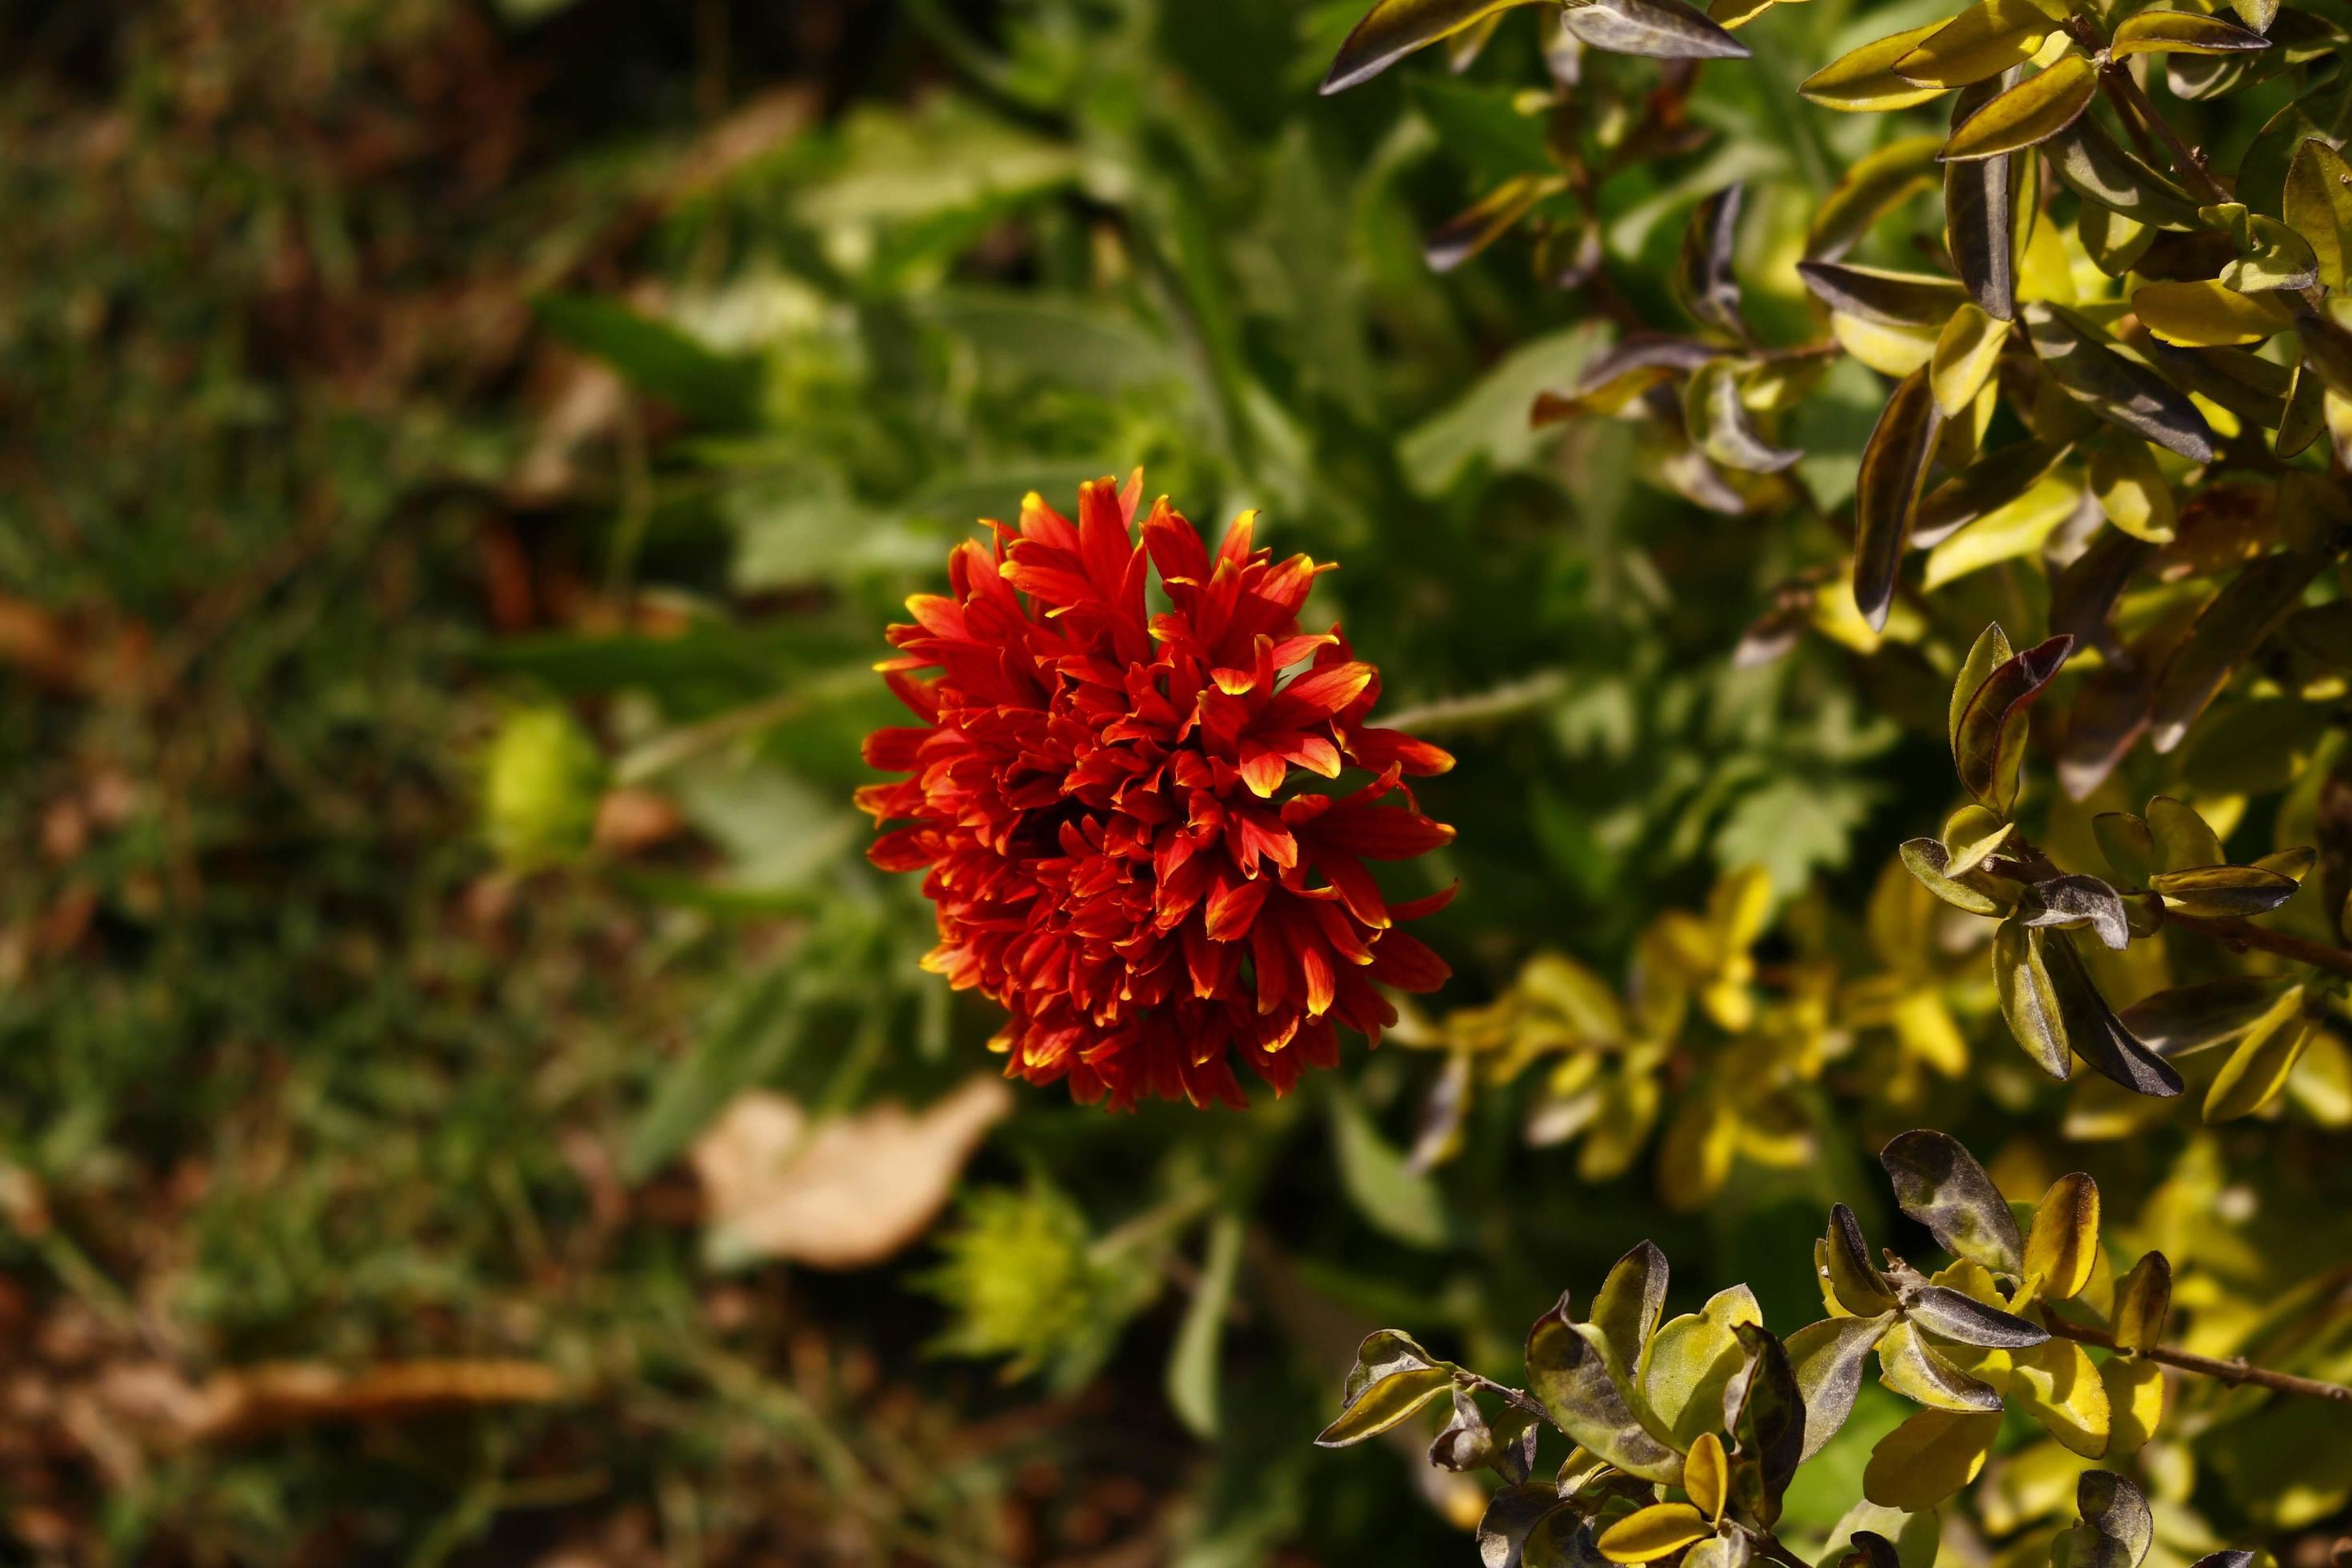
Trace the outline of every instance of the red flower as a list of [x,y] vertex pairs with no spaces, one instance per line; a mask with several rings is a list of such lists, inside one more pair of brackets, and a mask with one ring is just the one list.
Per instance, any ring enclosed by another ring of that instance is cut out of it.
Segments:
[[[1161,498],[1134,536],[1140,471],[1122,489],[1108,479],[1082,485],[1076,526],[1031,494],[1015,533],[993,521],[994,550],[969,541],[950,555],[950,595],[910,598],[914,625],[888,628],[900,657],[877,667],[922,724],[876,731],[865,746],[871,765],[911,776],[859,791],[858,805],[887,825],[868,855],[884,870],[924,870],[942,940],[925,966],[1000,1002],[1012,1016],[991,1047],[1008,1054],[1007,1074],[1044,1084],[1068,1076],[1076,1099],[1128,1109],[1141,1096],[1244,1104],[1228,1058],[1235,1052],[1282,1094],[1306,1068],[1337,1065],[1336,1021],[1376,1039],[1396,1014],[1372,983],[1427,992],[1449,973],[1434,952],[1395,924],[1441,907],[1450,892],[1391,907],[1364,862],[1409,858],[1450,841],[1454,830],[1420,814],[1400,776],[1444,772],[1453,759],[1438,748],[1364,721],[1379,693],[1378,674],[1338,634],[1303,635],[1296,618],[1320,568],[1302,554],[1279,563],[1252,543],[1252,513],[1235,520],[1213,560],[1196,530]],[[1331,780],[1351,763],[1373,776],[1352,793],[1286,792],[1293,770]],[[1150,612],[1146,579],[1155,566],[1172,609]]]

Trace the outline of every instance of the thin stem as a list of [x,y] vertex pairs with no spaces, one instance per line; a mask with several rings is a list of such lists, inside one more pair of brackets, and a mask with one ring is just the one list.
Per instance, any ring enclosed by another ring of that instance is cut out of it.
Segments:
[[[2221,1359],[2158,1345],[2137,1353],[2148,1361],[2221,1380],[2232,1386],[2251,1384],[2284,1393],[2294,1394],[2352,1405],[2352,1387],[2255,1366],[2242,1358]],[[2101,1330],[2084,1327],[2053,1317],[2045,1319],[2048,1329],[2059,1337],[2109,1350],[2120,1349],[2113,1336]]]
[[2231,192],[2208,170],[2202,159],[2162,118],[2123,61],[2114,61],[2102,70],[2102,83],[2120,110],[2127,109],[2142,126],[2163,142],[2177,168],[2192,192],[2208,205],[2227,203],[2235,200]]
[[2352,978],[2352,952],[2257,926],[2243,919],[2203,917],[2167,911],[2166,921],[2241,950],[2252,947]]

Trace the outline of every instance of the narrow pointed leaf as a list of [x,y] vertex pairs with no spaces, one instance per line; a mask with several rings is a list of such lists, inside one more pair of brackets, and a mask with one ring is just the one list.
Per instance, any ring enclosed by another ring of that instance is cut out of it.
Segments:
[[1826,1238],[1825,1263],[1829,1282],[1840,1304],[1859,1317],[1875,1316],[1890,1310],[1896,1300],[1892,1288],[1870,1259],[1866,1243],[1853,1211],[1842,1203],[1832,1205]]
[[2172,181],[2116,142],[2095,118],[2084,116],[2046,144],[2044,151],[2059,181],[2090,202],[2141,225],[2186,233],[2204,226],[2198,203]]
[[[1947,247],[1961,281],[1979,307],[1993,319],[2005,322],[2015,319],[2015,291],[2017,171],[2010,155],[2001,154],[1984,159],[1945,163],[1944,183]],[[2004,74],[1967,88],[1956,97],[1951,121],[1954,130],[2012,83],[2014,74]]]
[[1560,13],[1563,27],[1587,46],[1615,54],[1669,59],[1747,58],[1751,51],[1706,14],[1680,0],[1589,0],[1570,5]]
[[1939,336],[1929,369],[1930,383],[1938,410],[1946,419],[1958,418],[1974,405],[1976,398],[1991,377],[1998,357],[2008,341],[2008,327],[1974,302],[1963,302],[1955,311]]
[[2269,38],[2215,16],[2168,10],[2147,10],[2128,16],[2113,30],[2110,46],[2113,54],[2119,58],[2139,53],[2183,53],[2194,55],[2223,55],[2260,51],[2271,46]]
[[2128,1029],[2159,1054],[2173,1058],[2225,1044],[2243,1035],[2265,1016],[2279,1000],[2279,983],[2263,976],[2233,976],[2164,990],[2142,999],[2119,1015]]
[[1398,1370],[1379,1378],[1360,1392],[1339,1416],[1316,1437],[1316,1445],[1328,1447],[1348,1447],[1377,1436],[1403,1422],[1452,1385],[1453,1372],[1443,1365]]
[[1809,289],[1834,312],[1889,325],[1941,328],[1968,296],[1959,285],[1948,279],[1930,274],[1902,272],[1828,261],[1800,262],[1798,271]]
[[2021,742],[2023,711],[2056,675],[2074,647],[2074,637],[2063,635],[2036,645],[1995,668],[1970,697],[1955,729],[1953,755],[1961,783],[1975,798],[1999,811],[2005,811],[2014,789],[2014,760]]
[[1762,436],[1742,397],[1743,366],[1736,360],[1722,358],[1712,361],[1693,376],[1685,389],[1684,403],[1686,426],[1694,441],[1710,460],[1727,468],[1753,473],[1770,473],[1784,470],[1803,458],[1802,450],[1774,445]]
[[1957,1289],[1928,1284],[1906,1292],[1903,1300],[1904,1312],[1912,1322],[1932,1333],[1958,1342],[1985,1348],[2011,1349],[2039,1344],[2050,1337],[2047,1331],[2020,1317],[1978,1300]]
[[1738,337],[1744,330],[1739,315],[1740,291],[1733,269],[1738,224],[1742,206],[1743,186],[1736,183],[1705,198],[1693,212],[1684,235],[1673,279],[1678,299],[1696,319]]
[[2071,445],[2026,441],[1990,449],[1923,496],[1916,511],[1912,536],[1914,546],[1933,546],[1970,523],[2014,502],[2034,488],[2073,449]]
[[1433,272],[1445,273],[1472,258],[1512,229],[1546,197],[1566,187],[1564,180],[1553,175],[1522,174],[1506,181],[1469,208],[1451,219],[1430,235],[1423,247],[1424,261]]
[[1863,237],[1880,216],[1933,184],[1937,179],[1936,155],[1943,139],[1931,134],[1900,139],[1865,155],[1853,165],[1823,200],[1809,227],[1804,254],[1806,260],[1837,261]]
[[2046,960],[2047,934],[2012,917],[1997,928],[1991,955],[1998,999],[2003,1016],[2018,1044],[2052,1077],[2063,1080],[2072,1073],[2072,1050],[2066,1036],[2063,1012],[2050,977]]
[[2157,684],[2151,709],[2151,742],[2159,753],[2172,752],[2186,736],[2189,726],[2260,644],[2271,626],[2292,608],[2327,562],[2322,555],[2287,552],[2267,556],[2244,569],[2210,603],[2168,661]]
[[1612,1563],[1632,1564],[1646,1563],[1670,1555],[1713,1533],[1712,1528],[1697,1509],[1685,1502],[1654,1503],[1621,1519],[1603,1530],[1596,1540],[1601,1553]]
[[2021,309],[2034,354],[2054,380],[2077,400],[2105,419],[2195,462],[2210,461],[2213,453],[2212,429],[2187,396],[2148,367],[2129,359],[2069,312],[2045,304],[2031,304]]
[[1779,1521],[1782,1498],[1801,1462],[1806,1425],[1803,1399],[1784,1345],[1759,1323],[1741,1322],[1734,1330],[1749,1360],[1725,1393],[1724,1426],[1736,1439],[1739,1462],[1732,1475],[1733,1500],[1743,1514],[1769,1529]]
[[1342,43],[1319,89],[1328,96],[1374,77],[1409,53],[1481,22],[1486,16],[1529,0],[1381,0],[1357,25]]
[[1995,98],[1960,126],[1945,143],[1942,156],[1948,162],[1987,158],[2035,146],[2064,131],[2081,116],[2097,91],[2097,70],[2080,55],[2069,55]]
[[2058,1003],[2068,1046],[2099,1072],[2139,1094],[2168,1098],[2182,1092],[2179,1074],[2130,1033],[2100,994],[2070,942],[2060,933],[2051,933],[2043,950],[2046,970]]
[[2231,1121],[2259,1110],[2283,1090],[2288,1077],[2315,1034],[2315,1021],[2306,1014],[2302,987],[2294,987],[2240,1040],[2210,1086],[2203,1108],[2203,1118],[2209,1124]]
[[2027,0],[1977,0],[1895,62],[1895,74],[1918,85],[1949,88],[1971,85],[2032,60],[2038,52],[2053,24],[2048,15]]
[[2190,915],[2208,918],[2241,918],[2267,912],[2286,903],[2297,891],[2296,880],[2281,873],[2254,866],[2217,865],[2158,874],[2151,880],[2151,889],[2163,896],[2168,908]]
[[1874,630],[1885,626],[1915,510],[1942,422],[1925,370],[1915,372],[1897,385],[1864,448],[1856,486],[1856,537],[1853,587],[1856,606]]
[[1882,38],[1853,50],[1801,82],[1798,91],[1812,102],[1831,109],[1852,112],[1892,110],[1927,101],[1947,89],[1907,82],[1894,71],[1894,63],[1946,25],[1939,20]]

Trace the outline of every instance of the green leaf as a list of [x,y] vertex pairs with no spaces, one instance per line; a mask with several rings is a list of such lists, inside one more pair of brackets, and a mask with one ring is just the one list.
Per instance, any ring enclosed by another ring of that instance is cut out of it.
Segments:
[[1918,85],[1954,88],[1979,82],[2032,60],[2053,26],[2051,16],[2028,0],[1977,0],[1895,62],[1895,75]]
[[1849,168],[1816,210],[1808,230],[1803,257],[1808,260],[1835,261],[1860,241],[1879,216],[1936,184],[1936,154],[1942,139],[1931,134],[1899,139],[1864,156]]
[[[1409,98],[1416,110],[1433,125],[1445,149],[1478,173],[1497,183],[1521,174],[1554,173],[1557,169],[1546,147],[1543,117],[1522,111],[1517,92],[1425,75],[1412,76],[1408,84]],[[1501,21],[1500,10],[1490,19]]]
[[2031,1416],[2063,1446],[2077,1454],[2095,1458],[2105,1452],[2110,1436],[2111,1410],[2098,1369],[2083,1346],[2070,1340],[2054,1338],[2037,1349],[2014,1353],[2008,1396],[2011,1406]]
[[2210,825],[2190,806],[2168,795],[2153,796],[2146,815],[2158,871],[2173,871],[2223,863],[2227,856]]
[[573,347],[607,363],[632,385],[668,404],[691,421],[716,429],[736,430],[751,426],[756,416],[764,374],[761,363],[751,357],[719,353],[676,327],[639,314],[609,300],[583,295],[547,295],[535,301],[536,315],[546,327]]
[[1805,1435],[1800,1459],[1810,1459],[1839,1432],[1851,1413],[1869,1356],[1882,1333],[1895,1321],[1892,1312],[1869,1318],[1832,1318],[1801,1328],[1786,1341],[1786,1349],[1805,1409]]
[[1748,58],[1752,51],[1705,14],[1682,0],[1571,0],[1559,14],[1563,28],[1590,47],[1617,54],[1666,59]]
[[2071,54],[1993,99],[1952,132],[1940,155],[1948,163],[1986,158],[2033,147],[2063,132],[2081,116],[2097,92],[2097,70],[2085,58]]
[[1743,399],[1742,387],[1747,372],[1741,361],[1718,357],[1703,365],[1685,385],[1684,402],[1685,424],[1693,440],[1709,459],[1728,468],[1754,473],[1775,473],[1790,467],[1805,455],[1799,449],[1773,445],[1763,437]]
[[2168,660],[2154,690],[2150,712],[2150,742],[2158,753],[2171,752],[2186,736],[2189,726],[2255,649],[2273,626],[2291,609],[2327,562],[2318,553],[2283,552],[2264,557],[2244,569],[2213,598]]
[[1940,19],[1874,41],[1846,54],[1807,78],[1797,89],[1801,95],[1822,107],[1851,112],[1892,110],[1925,102],[1947,89],[1936,86],[1922,87],[1906,80],[1893,69],[1895,63],[1946,25]]
[[2189,398],[2145,364],[2126,357],[2094,329],[2063,308],[2035,302],[2021,309],[2032,346],[2042,366],[2064,391],[2105,419],[2197,463],[2209,462],[2213,455],[2212,430]]
[[2144,1254],[2117,1285],[2115,1307],[2111,1315],[2114,1336],[2120,1349],[2141,1353],[2160,1343],[2168,1315],[2171,1292],[2171,1267],[2164,1253],[2152,1250]]
[[1382,1137],[1352,1093],[1335,1087],[1331,1101],[1336,1154],[1343,1188],[1358,1212],[1383,1233],[1409,1246],[1434,1249],[1447,1245],[1454,1226],[1436,1185],[1429,1177],[1412,1173],[1404,1157]]
[[2147,10],[2128,16],[2115,28],[2110,40],[2111,53],[2118,58],[2139,53],[2184,53],[2195,55],[2222,55],[2259,51],[2270,47],[2269,38],[2215,16],[2168,10]]
[[2051,1077],[2063,1080],[2072,1075],[2072,1052],[2066,1034],[2063,1012],[2048,971],[2046,933],[2012,916],[1997,928],[1991,957],[2000,1012],[2018,1042]]
[[1928,373],[1938,409],[1946,419],[1958,418],[1969,411],[1992,375],[1997,359],[2009,340],[2008,326],[1971,301],[1959,305],[1940,334]]
[[1530,1327],[1525,1356],[1532,1391],[1573,1439],[1605,1461],[1645,1479],[1679,1484],[1681,1457],[1658,1440],[1633,1414],[1624,1393],[1610,1374],[1600,1350],[1570,1316],[1567,1295]]
[[1799,263],[1797,270],[1809,289],[1834,312],[1884,324],[1941,328],[1968,297],[1961,285],[1943,277],[1828,261],[1810,260]]
[[1409,1418],[1453,1384],[1453,1372],[1443,1365],[1402,1369],[1373,1380],[1350,1399],[1340,1415],[1316,1436],[1315,1444],[1326,1447],[1345,1447],[1378,1436]]
[[1490,15],[1531,0],[1381,0],[1359,22],[1341,45],[1318,90],[1327,96],[1375,77],[1406,55],[1476,23]]
[[1171,1407],[1188,1429],[1203,1437],[1213,1436],[1219,1428],[1219,1379],[1223,1328],[1237,1276],[1244,1228],[1240,1215],[1220,1214],[1209,1227],[1207,1247],[1195,1288],[1176,1337],[1166,1375],[1166,1392]]
[[1671,1271],[1664,1253],[1646,1239],[1623,1256],[1609,1273],[1594,1301],[1586,1336],[1598,1345],[1611,1374],[1622,1385],[1631,1386],[1644,1346],[1658,1329]]
[[2141,225],[2185,233],[2205,226],[2196,202],[2166,176],[2116,142],[2094,117],[2084,116],[2044,146],[2045,154],[2059,181],[2088,201]]
[[2339,292],[2347,287],[2347,266],[2352,266],[2352,165],[2327,142],[2314,137],[2299,144],[2289,165],[2283,198],[2284,221],[2312,247],[2320,283]]
[[2082,510],[2086,500],[2080,484],[2070,477],[2054,475],[2035,481],[2024,493],[1983,515],[1970,525],[1935,544],[1928,555],[1921,584],[1928,591],[2000,562],[2030,556],[2041,551],[2055,533]]
[[2303,988],[2297,985],[2280,997],[2238,1044],[2210,1086],[2203,1108],[2203,1119],[2210,1124],[2233,1120],[2257,1111],[2278,1095],[2315,1034],[2316,1021],[2306,1013]]
[[1672,279],[1677,298],[1696,320],[1738,337],[1745,334],[1740,314],[1740,289],[1733,270],[1737,229],[1742,205],[1743,186],[1736,183],[1704,198],[1693,211],[1684,234]]
[[2217,280],[2191,280],[2145,284],[2132,295],[2133,310],[2146,327],[2160,340],[2182,347],[2204,347],[2257,343],[2294,326],[2295,318],[2287,306],[2267,293],[2244,294]]
[[1897,1321],[1878,1340],[1877,1349],[1882,1369],[1881,1381],[1889,1390],[1927,1408],[1952,1411],[2000,1411],[2001,1397],[1993,1388],[1968,1374],[1927,1342],[1911,1321]]
[[2263,913],[2285,904],[2298,889],[2295,879],[2275,871],[2254,866],[2218,865],[2158,874],[2150,881],[2151,889],[2163,896],[2168,908],[2190,916],[2227,919]]
[[1940,840],[1923,837],[1904,842],[1897,850],[1903,864],[1915,879],[1946,903],[1973,914],[1990,917],[2001,914],[2001,906],[1990,896],[1947,875],[1949,851]]
[[2022,750],[2025,710],[2056,675],[2074,647],[2074,637],[2063,635],[2048,639],[1993,668],[1969,699],[1954,728],[1954,757],[1960,782],[1979,801],[2005,816],[2015,796],[2017,763]]
[[2279,983],[2266,976],[2236,976],[2168,989],[2145,997],[2119,1015],[2128,1029],[2163,1057],[2176,1058],[2225,1044],[2242,1036],[2270,1011],[2280,996]]
[[1507,180],[1470,207],[1448,220],[1430,235],[1423,246],[1423,260],[1433,271],[1443,274],[1459,267],[1509,232],[1544,199],[1566,188],[1566,180],[1556,174],[1522,174]]
[[1883,1149],[1880,1161],[1890,1177],[1899,1208],[1926,1227],[1947,1251],[2000,1273],[2018,1274],[2023,1267],[2023,1242],[2009,1205],[1975,1159],[1955,1140],[1939,1131],[1920,1129],[1899,1135]]
[[1967,525],[2001,510],[2031,491],[2073,450],[2072,445],[2029,441],[2011,443],[1990,449],[1923,496],[1914,515],[1913,540],[1915,546],[1936,546]]
[[1856,486],[1856,535],[1853,588],[1856,607],[1874,630],[1884,628],[1908,540],[1913,514],[1942,423],[1927,370],[1922,368],[1899,382],[1864,448]]
[[1653,1416],[1653,1429],[1676,1449],[1686,1451],[1700,1433],[1716,1429],[1723,1419],[1723,1392],[1743,1363],[1739,1343],[1730,1328],[1699,1314],[1684,1314],[1663,1324],[1643,1348],[1633,1385],[1640,1407]]

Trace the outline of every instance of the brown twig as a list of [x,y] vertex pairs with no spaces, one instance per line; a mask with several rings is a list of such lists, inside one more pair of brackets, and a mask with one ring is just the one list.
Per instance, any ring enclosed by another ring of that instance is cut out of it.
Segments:
[[2168,910],[2166,921],[2239,949],[2256,948],[2352,978],[2352,952],[2257,926],[2243,919],[2200,917]]
[[[2147,1361],[2219,1379],[2233,1386],[2248,1384],[2352,1405],[2352,1387],[2256,1366],[2241,1358],[2222,1359],[2158,1345],[2137,1353]],[[2058,1337],[2109,1350],[2119,1349],[2113,1336],[2102,1331],[2079,1325],[2060,1319],[2046,1318],[2047,1327]]]
[[2108,63],[2101,71],[2102,85],[2121,111],[2127,109],[2144,129],[2161,141],[2189,188],[2208,205],[2234,201],[2232,194],[2209,170],[2200,153],[2190,147],[2161,116],[2124,62],[2118,60]]

